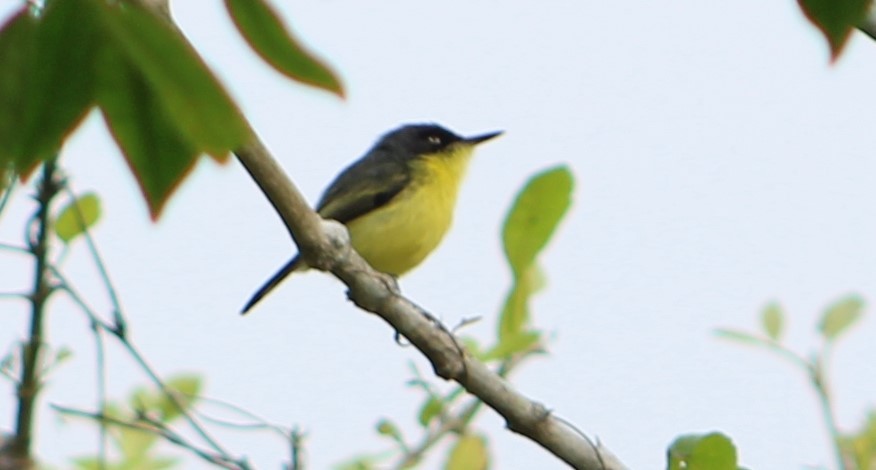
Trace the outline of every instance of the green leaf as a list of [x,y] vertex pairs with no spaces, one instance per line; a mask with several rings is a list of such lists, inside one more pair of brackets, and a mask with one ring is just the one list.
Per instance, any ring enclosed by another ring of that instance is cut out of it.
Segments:
[[68,243],[94,226],[99,219],[101,214],[100,198],[94,193],[87,193],[82,196],[74,200],[61,210],[56,220],[54,228],[57,235],[64,243]]
[[226,158],[229,151],[237,148],[245,142],[249,135],[248,127],[230,97],[199,56],[185,40],[163,20],[151,12],[125,1],[122,5],[106,6],[104,18],[113,44],[120,49],[155,94],[149,99],[157,99],[174,125],[186,139],[195,145],[197,149],[220,159]]
[[761,320],[763,329],[767,336],[774,341],[779,341],[783,331],[784,321],[784,316],[782,308],[779,304],[774,302],[768,305],[762,313]]
[[78,457],[73,459],[72,460],[75,468],[79,470],[100,470],[106,467],[99,457]]
[[516,279],[528,270],[541,250],[545,247],[560,221],[570,206],[573,186],[573,177],[567,166],[559,166],[533,176],[518,195],[514,204],[506,218],[503,229],[503,243],[506,256]]
[[305,49],[293,36],[282,22],[277,14],[265,0],[225,0],[225,5],[237,28],[252,48],[264,60],[281,73],[294,80],[332,92],[343,98],[344,90],[339,80],[329,68]]
[[115,426],[114,433],[117,438],[118,447],[122,455],[123,461],[135,462],[145,458],[153,447],[158,441],[158,434],[154,432],[150,432],[143,430],[139,430],[127,427]]
[[445,470],[486,470],[489,465],[489,457],[485,437],[468,434],[464,434],[459,438],[450,453],[447,461],[444,467]]
[[859,296],[851,295],[840,300],[828,307],[823,316],[820,324],[819,329],[823,337],[828,341],[833,341],[860,319],[864,305],[863,301]]
[[33,72],[36,60],[36,44],[37,22],[28,12],[26,7],[22,7],[17,14],[13,15],[0,29],[0,168],[10,168],[12,164],[27,166],[36,163],[36,156],[29,160],[25,160],[24,149],[28,134],[25,122],[33,121],[30,115],[34,113],[32,103],[26,98],[34,76]]
[[0,135],[0,162],[14,161],[19,172],[26,173],[40,161],[57,153],[63,141],[79,124],[93,104],[93,58],[103,41],[103,31],[94,14],[95,0],[49,2],[38,21],[33,18],[23,9],[5,25],[0,40]]
[[721,433],[714,432],[706,435],[689,435],[681,436],[675,440],[668,450],[668,470],[738,470],[736,448],[730,439]]
[[403,443],[403,438],[401,433],[396,425],[391,421],[387,419],[383,419],[378,422],[376,429],[378,434],[392,438],[395,441],[399,443]]
[[439,397],[431,396],[423,405],[418,415],[418,420],[422,427],[427,427],[436,416],[440,415],[444,408],[444,403]]
[[[202,387],[202,380],[199,376],[193,375],[181,375],[168,380],[166,383],[167,388],[175,395],[177,401],[182,407],[184,411],[188,411],[196,401]],[[170,398],[163,394],[157,404],[157,408],[161,415],[162,421],[166,423],[171,421],[181,415],[180,407]]]
[[831,50],[831,60],[836,60],[841,53],[851,34],[852,30],[866,19],[872,0],[797,0],[806,17],[822,32],[828,42]]
[[854,461],[854,465],[849,468],[864,469],[869,469],[876,468],[876,412],[871,410],[868,414],[867,420],[858,432],[841,436],[840,441],[844,454]]
[[121,52],[108,46],[101,55],[100,80],[97,97],[103,117],[114,139],[122,151],[137,180],[152,215],[156,219],[173,192],[195,165],[199,150],[174,124],[156,91],[147,80]]

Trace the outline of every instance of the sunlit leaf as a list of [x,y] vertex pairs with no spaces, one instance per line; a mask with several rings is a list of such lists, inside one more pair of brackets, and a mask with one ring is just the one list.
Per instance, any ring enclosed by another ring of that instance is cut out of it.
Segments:
[[819,327],[821,333],[827,341],[832,341],[838,338],[845,331],[859,320],[863,312],[864,302],[860,297],[853,295],[840,300],[828,307],[822,318]]
[[688,435],[677,438],[668,450],[668,469],[673,470],[738,470],[736,450],[731,440],[723,434],[715,432],[703,435]]
[[481,436],[466,434],[459,437],[456,443],[450,453],[447,461],[444,467],[445,470],[484,470],[488,468],[489,464],[489,456],[487,451],[486,440]]
[[763,329],[769,338],[775,341],[779,340],[782,334],[784,325],[784,315],[781,306],[777,303],[771,303],[766,307],[762,313],[761,320]]
[[265,0],[225,0],[225,5],[238,29],[250,45],[263,59],[277,70],[290,78],[334,93],[343,98],[344,93],[341,83],[329,68],[305,49],[294,37],[283,23],[277,14]]
[[855,27],[861,24],[867,16],[872,0],[797,0],[807,18],[820,30],[827,40],[830,47],[832,60],[836,60],[841,53]]
[[86,193],[73,201],[61,210],[55,222],[55,231],[57,235],[63,242],[68,243],[94,226],[101,216],[100,198],[94,193]]
[[533,177],[518,195],[512,208],[506,217],[503,229],[503,241],[505,253],[515,277],[518,277],[528,269],[538,254],[546,245],[571,203],[571,195],[573,187],[573,178],[569,169],[563,165],[543,172]]

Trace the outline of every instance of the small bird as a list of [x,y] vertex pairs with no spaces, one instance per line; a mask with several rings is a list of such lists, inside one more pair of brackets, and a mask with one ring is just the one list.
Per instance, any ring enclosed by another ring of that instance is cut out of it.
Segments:
[[[436,124],[417,124],[403,126],[387,133],[361,158],[341,172],[326,190],[317,206],[317,211],[322,218],[335,220],[347,226],[353,247],[374,269],[398,277],[420,264],[438,245],[450,227],[459,188],[475,146],[500,135],[501,131],[464,138]],[[289,261],[253,295],[242,310],[243,315],[291,273],[309,268],[299,255]]]

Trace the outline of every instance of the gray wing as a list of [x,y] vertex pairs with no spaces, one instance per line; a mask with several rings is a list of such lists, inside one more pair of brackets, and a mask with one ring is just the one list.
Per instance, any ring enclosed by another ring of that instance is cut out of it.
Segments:
[[388,203],[407,186],[410,180],[405,163],[394,159],[383,159],[373,155],[357,162],[342,172],[333,182],[325,192],[317,207],[317,212],[324,218],[333,219],[345,224]]

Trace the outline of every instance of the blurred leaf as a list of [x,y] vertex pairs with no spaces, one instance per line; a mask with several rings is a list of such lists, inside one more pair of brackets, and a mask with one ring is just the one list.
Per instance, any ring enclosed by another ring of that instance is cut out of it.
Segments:
[[96,457],[79,457],[71,459],[75,468],[81,470],[104,470],[107,466],[102,462],[100,458]]
[[336,470],[373,470],[379,468],[376,463],[377,459],[372,456],[359,456],[349,461],[337,465],[333,467]]
[[444,467],[445,470],[486,470],[489,465],[489,458],[486,445],[486,440],[482,437],[469,434],[461,435],[450,453],[447,461]]
[[852,461],[855,465],[849,468],[864,469],[872,469],[876,468],[876,412],[870,410],[866,421],[860,430],[856,433],[844,435],[840,439],[840,444],[844,454],[848,460]]
[[[197,399],[202,387],[202,379],[196,375],[181,375],[170,379],[166,382],[166,386],[174,393],[179,404],[183,407],[183,411],[188,411]],[[160,399],[157,404],[163,422],[168,423],[181,415],[179,408],[172,399],[162,394]]]
[[93,193],[87,193],[74,200],[60,211],[54,226],[56,234],[63,242],[68,243],[95,225],[99,219],[101,214],[101,210],[100,201],[97,195]]
[[112,36],[113,44],[122,51],[142,80],[155,94],[149,98],[160,101],[160,107],[172,121],[174,127],[180,130],[186,141],[193,143],[198,151],[202,151],[222,160],[226,159],[228,152],[242,145],[249,136],[249,130],[230,97],[198,55],[179,33],[151,12],[130,3],[124,3],[123,8],[116,6],[105,8],[105,22]]
[[774,341],[779,341],[780,338],[783,331],[784,321],[784,316],[781,306],[777,303],[771,303],[763,310],[761,318],[763,329],[767,336]]
[[116,50],[107,47],[101,57],[100,80],[97,97],[105,121],[114,139],[122,151],[140,186],[154,219],[158,217],[162,209],[175,189],[194,166],[199,152],[195,145],[179,132],[155,91],[142,74]]
[[381,435],[390,437],[395,441],[403,444],[403,438],[401,433],[398,428],[394,423],[387,419],[383,419],[378,422],[376,428],[377,432]]
[[238,29],[252,48],[264,60],[277,70],[291,79],[329,91],[343,98],[344,92],[339,80],[329,68],[305,49],[293,36],[285,26],[277,14],[265,0],[225,0],[225,5]]
[[866,19],[872,0],[797,0],[806,17],[822,32],[828,42],[831,50],[831,60],[836,60],[839,56],[848,40],[852,30]]
[[689,435],[681,436],[675,440],[668,450],[668,469],[673,470],[738,470],[735,446],[728,437],[720,433],[715,432],[710,434],[700,435]]
[[545,247],[560,221],[570,206],[573,186],[573,177],[567,166],[558,166],[533,176],[518,195],[512,208],[506,217],[503,229],[503,241],[505,253],[515,277],[518,278],[528,270],[541,250]]
[[73,357],[73,353],[71,349],[67,347],[62,347],[58,349],[55,355],[55,363],[58,364],[62,363]]
[[127,427],[118,426],[114,426],[113,433],[116,437],[118,447],[121,452],[123,461],[138,461],[145,458],[154,445],[158,442],[158,436],[156,433],[144,430],[139,430]]
[[824,338],[828,341],[834,340],[860,319],[864,304],[862,299],[854,294],[838,301],[832,305],[828,307],[822,318],[819,329]]
[[432,420],[442,412],[444,408],[444,404],[442,400],[434,396],[430,396],[421,408],[421,409],[418,415],[418,421],[423,427],[427,427]]
[[95,0],[81,0],[76,2],[48,2],[39,20],[34,20],[23,8],[4,26],[0,41],[0,136],[0,163],[14,161],[19,172],[26,174],[42,159],[48,158],[56,153],[64,140],[77,126],[92,106],[93,98],[92,72],[94,55],[103,41],[103,31],[94,14]]

